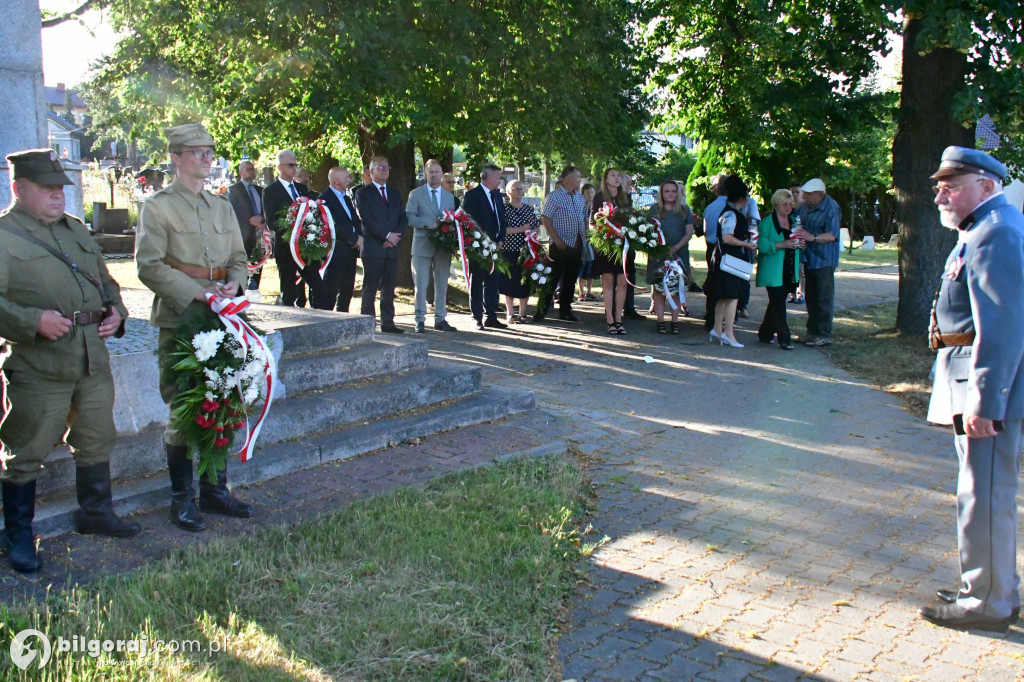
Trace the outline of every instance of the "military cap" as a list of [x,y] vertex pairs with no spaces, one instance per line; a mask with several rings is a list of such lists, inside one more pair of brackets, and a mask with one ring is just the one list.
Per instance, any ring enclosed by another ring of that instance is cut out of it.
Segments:
[[201,123],[191,123],[168,128],[164,130],[167,141],[167,146],[168,152],[176,153],[176,150],[186,146],[215,146],[214,140],[210,134]]
[[74,184],[72,180],[66,175],[55,151],[51,149],[35,149],[16,152],[6,156],[7,164],[14,169],[13,174],[14,179],[27,179],[40,185],[51,186]]
[[940,168],[930,177],[934,179],[965,174],[977,174],[1002,181],[1008,174],[1006,166],[996,159],[983,151],[956,146],[948,146],[941,155]]

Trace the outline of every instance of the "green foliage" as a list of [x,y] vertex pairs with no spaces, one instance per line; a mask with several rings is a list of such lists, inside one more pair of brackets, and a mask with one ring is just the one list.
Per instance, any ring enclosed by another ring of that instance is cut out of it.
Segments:
[[416,138],[433,150],[460,142],[472,166],[492,157],[524,161],[555,154],[620,156],[636,146],[648,102],[638,87],[645,66],[630,47],[642,6],[625,0],[597,0],[582,7],[533,0],[521,3],[496,2],[424,4],[418,0],[243,0],[229,5],[213,0],[176,0],[142,3],[132,0],[111,0],[110,18],[126,35],[91,83],[100,126],[115,130],[128,125],[134,137],[157,132],[164,126],[191,120],[205,120],[221,151],[232,158],[285,146],[309,150],[316,159],[336,153],[338,133],[353,139],[356,130],[382,135],[390,148]]
[[1020,39],[1024,31],[1024,4],[1005,0],[987,0],[967,3],[956,0],[907,0],[901,4],[905,15],[921,20],[921,30],[917,45],[922,54],[938,48],[950,48],[967,55],[968,71],[962,90],[955,101],[954,114],[967,128],[986,114],[990,115],[1005,144],[1001,146],[999,157],[1019,171],[1024,170],[1024,42]]
[[691,176],[690,190],[700,195],[701,180],[729,165],[747,181],[754,193],[764,198],[776,189],[816,176],[835,181],[843,170],[851,185],[873,186],[880,169],[873,163],[877,150],[888,149],[893,99],[869,92],[876,52],[886,52],[886,31],[896,27],[884,8],[852,0],[828,0],[816,3],[740,0],[725,12],[713,5],[675,1],[668,3],[661,18],[651,25],[650,38],[667,55],[652,82],[666,93],[659,118],[675,124],[710,147],[698,174]]

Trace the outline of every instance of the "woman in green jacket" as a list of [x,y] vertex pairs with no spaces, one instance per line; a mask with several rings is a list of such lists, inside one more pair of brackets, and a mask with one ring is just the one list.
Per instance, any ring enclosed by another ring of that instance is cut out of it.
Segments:
[[799,279],[800,241],[790,238],[791,226],[789,217],[793,209],[794,200],[791,191],[781,188],[772,195],[773,212],[760,221],[759,229],[756,285],[766,287],[769,303],[758,332],[759,341],[766,344],[773,343],[777,337],[780,350],[793,350],[787,318],[786,305],[787,295],[795,292]]

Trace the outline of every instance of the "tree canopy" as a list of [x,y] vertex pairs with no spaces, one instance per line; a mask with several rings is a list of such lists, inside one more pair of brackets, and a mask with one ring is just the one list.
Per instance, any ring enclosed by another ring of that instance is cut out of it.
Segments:
[[547,1],[426,3],[421,0],[244,0],[228,5],[210,0],[172,0],[146,3],[135,0],[110,0],[111,19],[126,35],[91,84],[100,125],[130,125],[135,135],[186,120],[205,120],[228,154],[287,145],[306,147],[330,156],[338,131],[365,130],[392,145],[415,139],[434,149],[463,143],[470,160],[496,155],[512,161],[585,151],[610,157],[635,147],[646,109],[641,89],[641,63],[630,47],[632,27],[639,23],[638,5],[624,0],[559,3]]

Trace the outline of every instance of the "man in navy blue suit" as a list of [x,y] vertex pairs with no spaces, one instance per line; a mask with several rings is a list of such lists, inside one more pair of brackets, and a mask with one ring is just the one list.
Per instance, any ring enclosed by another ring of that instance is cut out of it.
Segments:
[[362,224],[364,240],[360,254],[364,270],[361,314],[375,316],[376,293],[380,291],[380,319],[381,331],[387,333],[405,333],[394,322],[394,293],[400,244],[408,224],[404,198],[397,188],[387,184],[390,172],[390,165],[386,157],[377,155],[370,161],[370,172],[371,182],[360,189],[355,198]]
[[[489,163],[482,168],[480,185],[465,193],[462,208],[497,244],[500,252],[505,236],[505,206],[498,189],[501,179],[501,168]],[[491,273],[475,263],[470,263],[470,308],[478,329],[482,330],[486,328],[506,329],[507,325],[498,321],[497,312],[499,299],[498,284],[498,272]]]
[[320,196],[330,211],[335,225],[336,241],[332,259],[324,275],[324,299],[315,302],[314,307],[326,310],[336,310],[340,312],[348,312],[354,288],[357,255],[363,243],[361,222],[351,198],[346,194],[351,175],[345,167],[338,166],[330,169],[328,174],[329,186]]

